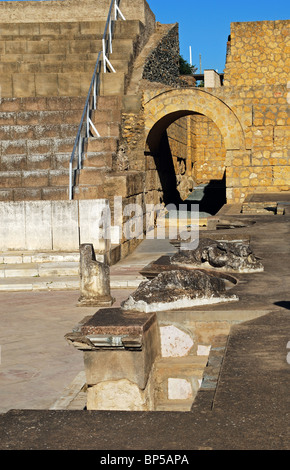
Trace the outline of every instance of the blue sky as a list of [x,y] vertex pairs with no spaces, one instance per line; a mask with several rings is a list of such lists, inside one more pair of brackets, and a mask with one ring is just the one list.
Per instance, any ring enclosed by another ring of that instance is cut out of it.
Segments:
[[181,54],[188,62],[190,58],[189,51],[189,47],[192,47],[192,63],[197,66],[199,71],[199,57],[201,54],[202,69],[215,69],[222,73],[225,65],[226,47],[227,39],[230,32],[230,26],[231,22],[257,21],[290,19],[290,7],[289,0],[239,0],[241,1],[229,0],[220,1],[214,0],[204,0],[199,2],[191,0],[147,0],[156,17],[156,21],[166,24],[179,22],[180,48]]
[[147,0],[156,17],[156,21],[166,24],[179,23],[180,47],[181,54],[188,62],[190,59],[189,48],[191,45],[192,51],[192,63],[198,67],[199,73],[200,57],[201,56],[202,70],[207,69],[213,69],[223,72],[225,64],[226,48],[227,39],[230,33],[230,26],[231,22],[257,21],[290,19],[290,11],[289,0],[225,0],[223,1],[211,0],[196,1],[192,0]]

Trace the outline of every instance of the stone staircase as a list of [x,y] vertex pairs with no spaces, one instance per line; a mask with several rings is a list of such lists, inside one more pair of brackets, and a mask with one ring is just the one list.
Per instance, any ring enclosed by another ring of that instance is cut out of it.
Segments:
[[[82,112],[98,53],[101,48],[101,40],[106,22],[93,22],[16,24],[0,24],[0,82],[2,99],[0,105],[0,137],[1,141],[0,154],[0,201],[35,200],[62,200],[68,198],[69,162]],[[91,138],[86,143],[84,169],[76,176],[77,187],[74,197],[84,199],[106,197],[104,182],[108,174],[114,170],[113,157],[117,150],[121,119],[121,105],[129,70],[138,48],[138,40],[141,30],[141,24],[139,21],[116,22],[114,53],[109,57],[117,73],[102,74],[100,97],[97,109],[91,119],[101,135],[101,139]]]
[[[0,202],[9,202],[49,200],[58,201],[69,199],[69,163],[99,51],[102,47],[102,40],[106,21],[76,21],[70,22],[0,23]],[[91,118],[101,137],[91,137],[85,141],[83,167],[75,176],[74,199],[104,199],[116,195],[116,187],[120,187],[120,195],[126,196],[130,173],[122,174],[115,168],[121,125],[122,99],[129,82],[134,60],[141,46],[144,26],[139,20],[116,21],[112,52],[109,59],[117,73],[102,73],[100,93],[97,109],[93,112]],[[79,288],[79,253],[10,253],[1,253],[0,290],[30,290],[48,288]],[[118,251],[118,247],[113,247],[113,251]]]
[[0,201],[68,199],[68,170],[71,151],[77,131],[84,99],[75,97],[48,97],[46,98],[9,98],[3,99],[0,105],[0,132],[1,138],[0,169]]
[[79,290],[79,253],[51,252],[2,252],[0,255],[0,291],[31,291],[54,290]]
[[[0,23],[0,78],[2,98],[18,97],[63,96],[86,96],[88,91],[92,75],[99,51],[102,49],[102,38],[105,27],[105,21],[92,21],[90,22],[74,22],[28,23],[24,24]],[[125,23],[116,22],[114,49],[111,59],[112,63],[116,66],[118,81],[121,90],[122,83],[128,70],[128,65],[132,59],[136,45],[136,38],[140,33],[141,23],[132,20]],[[103,93],[108,88],[105,83]],[[112,80],[112,76],[108,80],[108,85]]]

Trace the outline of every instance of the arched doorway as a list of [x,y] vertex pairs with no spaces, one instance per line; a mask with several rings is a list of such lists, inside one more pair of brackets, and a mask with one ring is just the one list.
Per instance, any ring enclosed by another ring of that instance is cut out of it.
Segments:
[[[172,203],[177,204],[183,202],[187,199],[189,204],[194,203],[200,203],[200,209],[214,215],[226,201],[226,178],[227,156],[228,151],[244,149],[244,137],[241,125],[232,110],[222,101],[209,93],[199,89],[174,89],[157,94],[144,103],[146,135],[146,152],[147,158],[153,158],[163,194],[163,202],[167,204]],[[186,181],[190,181],[190,177],[198,191],[190,195],[190,184],[186,185]],[[185,144],[185,148],[176,150],[177,143],[181,146]],[[185,196],[187,188],[189,194]]]

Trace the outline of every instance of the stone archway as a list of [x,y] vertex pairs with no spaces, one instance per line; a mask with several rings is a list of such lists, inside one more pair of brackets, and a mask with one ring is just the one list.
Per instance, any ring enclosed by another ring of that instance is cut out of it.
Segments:
[[[225,151],[224,166],[224,171],[226,176],[227,169],[231,167],[233,154],[237,152],[245,152],[245,139],[243,130],[241,124],[233,110],[224,102],[219,98],[208,92],[197,88],[190,89],[174,89],[165,91],[151,92],[145,93],[144,106],[146,148],[149,154],[156,154],[162,141],[162,137],[170,125],[185,116],[198,115],[208,118],[218,129],[221,134]],[[231,199],[232,183],[230,182],[229,187],[225,188],[229,200]]]
[[144,103],[145,121],[146,140],[150,139],[151,135],[155,138],[173,122],[180,117],[185,116],[191,113],[198,113],[206,116],[212,120],[218,127],[223,137],[226,151],[237,150],[245,150],[245,141],[242,127],[237,117],[230,107],[221,100],[213,95],[198,88],[191,89],[177,89],[166,91],[152,97]]

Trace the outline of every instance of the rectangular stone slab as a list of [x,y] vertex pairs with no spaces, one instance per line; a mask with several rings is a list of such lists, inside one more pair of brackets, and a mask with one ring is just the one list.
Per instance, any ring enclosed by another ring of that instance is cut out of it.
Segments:
[[129,312],[124,311],[120,308],[108,308],[106,309],[101,309],[86,323],[82,326],[81,331],[83,335],[117,335],[142,336],[156,320],[156,313],[143,313],[131,311]]

